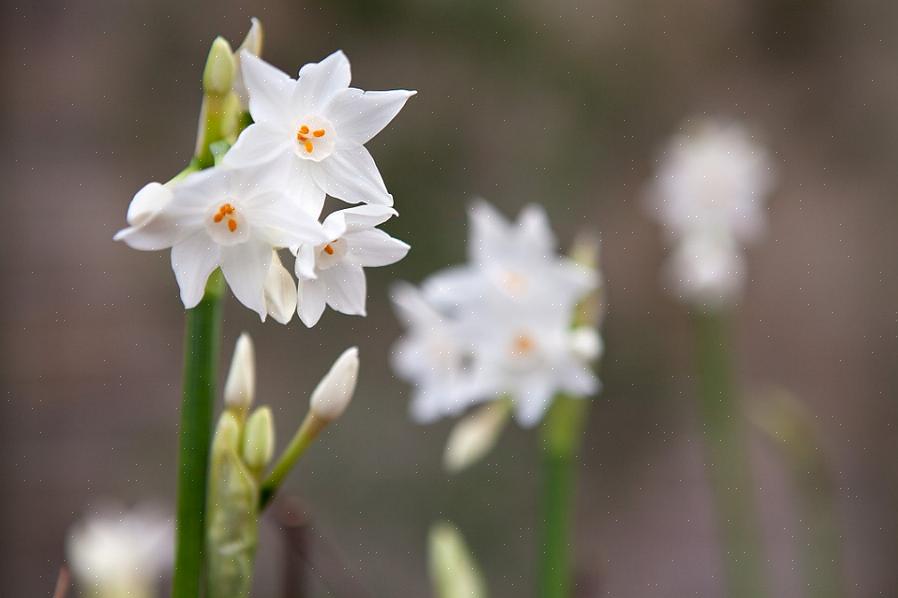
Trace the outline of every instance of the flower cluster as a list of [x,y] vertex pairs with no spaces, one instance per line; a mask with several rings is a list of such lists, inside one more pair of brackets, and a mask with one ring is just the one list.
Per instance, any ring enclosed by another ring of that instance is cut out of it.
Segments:
[[[114,237],[141,251],[171,248],[172,265],[185,308],[195,307],[202,298],[208,277],[218,267],[237,299],[265,319],[267,314],[286,324],[296,311],[307,327],[316,324],[327,305],[340,313],[365,315],[366,285],[363,268],[394,263],[403,257],[410,247],[376,228],[395,215],[393,201],[365,144],[391,121],[415,92],[403,90],[368,92],[350,87],[350,62],[340,50],[318,63],[303,65],[296,80],[258,58],[261,34],[254,28],[236,59],[223,49],[221,59],[206,68],[206,89],[218,89],[246,101],[251,121],[214,167],[177,178],[168,184],[150,183],[136,194],[127,213],[128,226]],[[332,212],[320,223],[326,195],[358,206]],[[288,250],[295,258],[296,284],[281,262],[277,250]],[[234,76],[233,81],[226,75],[229,63]]]
[[470,207],[469,263],[438,272],[425,281],[419,290],[405,283],[396,287],[392,296],[398,313],[408,332],[397,344],[393,353],[394,370],[416,385],[411,414],[419,421],[430,421],[442,416],[455,415],[474,403],[506,397],[512,402],[517,420],[528,427],[539,421],[556,393],[562,392],[581,397],[595,393],[599,383],[588,364],[600,354],[600,340],[594,327],[572,328],[576,306],[600,284],[599,272],[556,254],[555,240],[543,209],[533,205],[524,209],[515,223],[507,222],[490,204],[480,201]]
[[732,301],[742,289],[744,274],[743,245],[757,239],[763,233],[765,202],[773,182],[771,161],[764,149],[756,144],[749,132],[738,123],[708,120],[697,123],[672,139],[664,155],[664,159],[650,192],[649,209],[662,225],[675,246],[667,267],[667,276],[680,299],[698,306],[718,307]]

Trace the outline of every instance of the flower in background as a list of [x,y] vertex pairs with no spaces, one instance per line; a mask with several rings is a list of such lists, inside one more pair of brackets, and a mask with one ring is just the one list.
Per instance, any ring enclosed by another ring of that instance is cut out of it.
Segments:
[[336,311],[350,315],[365,315],[366,293],[366,281],[363,268],[389,265],[401,260],[409,250],[409,245],[392,237],[376,227],[397,213],[391,207],[376,205],[363,205],[331,213],[322,223],[326,240],[318,244],[306,244],[293,248],[296,255],[295,272],[298,279],[298,314],[305,325],[311,327],[318,323],[326,304]]
[[744,277],[742,246],[758,239],[764,231],[766,203],[773,183],[771,158],[742,125],[734,122],[708,120],[695,123],[670,141],[657,176],[651,187],[648,205],[652,214],[662,225],[669,239],[675,244],[666,275],[680,298],[694,305],[716,307],[732,302],[741,291]]
[[468,264],[436,273],[423,283],[420,294],[406,287],[397,288],[393,298],[408,333],[394,348],[394,369],[417,387],[412,407],[412,415],[421,421],[454,414],[475,403],[508,397],[518,422],[527,427],[537,424],[558,392],[582,398],[598,391],[599,383],[589,364],[598,356],[584,353],[582,346],[600,347],[599,339],[584,343],[583,335],[598,335],[594,328],[573,329],[576,305],[597,289],[600,279],[598,272],[557,254],[555,244],[545,213],[538,206],[525,207],[516,223],[509,222],[483,201],[475,203],[470,210],[471,235]]
[[67,544],[67,557],[76,581],[84,594],[93,598],[149,598],[156,595],[156,587],[162,576],[166,574],[172,563],[174,529],[170,519],[153,506],[143,505],[129,511],[107,505],[72,527]]
[[[171,259],[185,309],[195,307],[202,298],[208,277],[219,266],[236,298],[265,319],[269,308],[265,296],[266,282],[272,262],[272,249],[294,246],[306,242],[317,244],[326,240],[321,225],[305,212],[297,209],[286,194],[281,171],[269,167],[262,169],[232,169],[214,168],[189,175],[171,187],[148,185],[135,198],[129,211],[129,226],[114,237],[135,249],[148,250],[172,249]],[[164,202],[160,196],[167,192],[171,194]]]
[[393,204],[393,198],[388,192],[372,157],[364,145],[391,121],[415,92],[402,90],[368,92],[349,87],[351,77],[349,60],[339,50],[320,62],[304,65],[296,80],[245,50],[240,56],[242,78],[249,93],[249,107],[254,123],[244,130],[225,158],[225,165],[246,166],[275,161],[302,183],[294,187],[297,201],[318,216],[326,194],[350,203]]

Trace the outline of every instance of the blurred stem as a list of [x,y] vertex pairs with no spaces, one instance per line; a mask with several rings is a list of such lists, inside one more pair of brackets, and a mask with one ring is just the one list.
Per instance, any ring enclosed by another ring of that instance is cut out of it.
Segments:
[[194,308],[186,311],[186,324],[183,391],[180,428],[180,444],[175,565],[172,598],[197,598],[200,594],[200,583],[203,567],[207,475],[221,323],[221,300],[224,285],[221,272],[217,269],[209,278],[203,300]]
[[541,503],[542,515],[541,546],[542,550],[539,585],[539,597],[544,598],[569,598],[571,590],[571,544],[570,531],[576,480],[575,459],[587,411],[588,401],[559,395],[553,403],[541,429],[543,474]]
[[745,442],[743,419],[732,387],[726,317],[719,313],[695,313],[693,317],[697,345],[698,389],[699,409],[703,424],[708,460],[708,471],[714,498],[719,531],[725,551],[724,561],[727,590],[726,595],[730,598],[757,598],[765,596],[757,516],[754,508],[752,476]]
[[304,453],[328,422],[316,417],[310,412],[304,420],[289,444],[280,457],[262,486],[260,496],[260,512],[266,507],[278,489],[297,461]]

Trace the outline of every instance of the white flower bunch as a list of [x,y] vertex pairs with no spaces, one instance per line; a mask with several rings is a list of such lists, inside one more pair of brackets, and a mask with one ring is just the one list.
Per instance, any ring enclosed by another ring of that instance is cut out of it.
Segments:
[[742,289],[744,279],[743,246],[761,237],[765,224],[765,206],[773,181],[771,160],[766,151],[756,143],[749,131],[736,122],[704,120],[687,127],[669,142],[659,171],[650,189],[648,210],[661,224],[674,246],[665,274],[680,299],[697,306],[717,308],[733,301]]
[[[171,248],[172,265],[185,309],[195,307],[202,298],[209,275],[218,267],[237,299],[265,319],[268,314],[286,324],[295,311],[309,328],[317,323],[327,305],[343,314],[365,315],[366,283],[363,268],[390,264],[402,259],[410,247],[376,228],[395,215],[393,201],[365,144],[392,120],[415,92],[403,90],[368,92],[350,87],[350,62],[339,50],[320,62],[302,66],[297,80],[258,58],[263,37],[256,21],[236,60],[223,40],[213,49],[204,79],[207,93],[232,93],[238,106],[244,101],[252,121],[214,167],[177,178],[168,184],[150,183],[136,194],[127,213],[128,226],[114,237],[141,251]],[[320,223],[326,195],[359,206],[333,212]],[[279,259],[278,250],[289,251],[296,259],[296,284]]]
[[424,422],[457,414],[474,403],[506,398],[511,401],[518,422],[530,427],[540,420],[557,392],[583,398],[598,391],[599,383],[589,365],[601,352],[601,343],[595,328],[572,328],[576,305],[600,285],[600,273],[556,253],[556,243],[544,211],[534,204],[524,209],[515,223],[508,222],[490,205],[480,200],[470,207],[469,263],[438,272],[425,281],[420,290],[405,283],[394,288],[393,297],[397,312],[408,332],[397,342],[392,355],[395,372],[416,386],[411,408],[414,419]]

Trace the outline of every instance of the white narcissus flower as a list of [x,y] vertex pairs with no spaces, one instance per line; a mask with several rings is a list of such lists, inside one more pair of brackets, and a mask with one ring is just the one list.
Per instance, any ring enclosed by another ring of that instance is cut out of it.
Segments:
[[284,172],[271,165],[250,169],[232,169],[214,168],[189,175],[170,189],[172,195],[166,202],[161,202],[162,191],[153,186],[154,201],[147,201],[138,194],[134,201],[143,204],[162,204],[156,211],[136,207],[132,225],[114,236],[136,249],[148,250],[172,249],[172,263],[185,309],[195,307],[202,298],[209,275],[219,266],[232,292],[240,302],[257,312],[263,320],[267,315],[265,284],[272,261],[272,249],[308,243],[317,244],[327,240],[319,223],[303,211],[297,210],[293,201],[284,193]]
[[325,241],[317,244],[306,244],[294,248],[296,255],[295,272],[299,280],[297,310],[300,318],[306,326],[311,327],[318,322],[326,305],[339,312],[350,315],[365,315],[366,291],[366,281],[363,268],[389,265],[402,259],[409,250],[409,246],[375,227],[397,213],[391,207],[376,205],[363,205],[331,213],[323,222]]
[[85,594],[102,598],[118,598],[122,596],[137,598],[151,598],[156,595],[161,578],[171,566],[173,556],[174,530],[171,520],[155,507],[147,505],[139,506],[129,511],[107,505],[101,508],[97,513],[74,525],[70,532],[66,545],[67,558],[77,583]]
[[249,94],[249,109],[254,123],[244,130],[224,159],[225,165],[248,166],[285,158],[280,164],[300,183],[293,191],[299,202],[318,217],[326,194],[350,203],[366,203],[392,205],[393,201],[370,154],[364,145],[391,121],[415,92],[402,90],[368,92],[349,87],[351,77],[349,61],[341,51],[335,52],[320,62],[304,65],[297,81],[245,50],[240,55],[242,77]]

